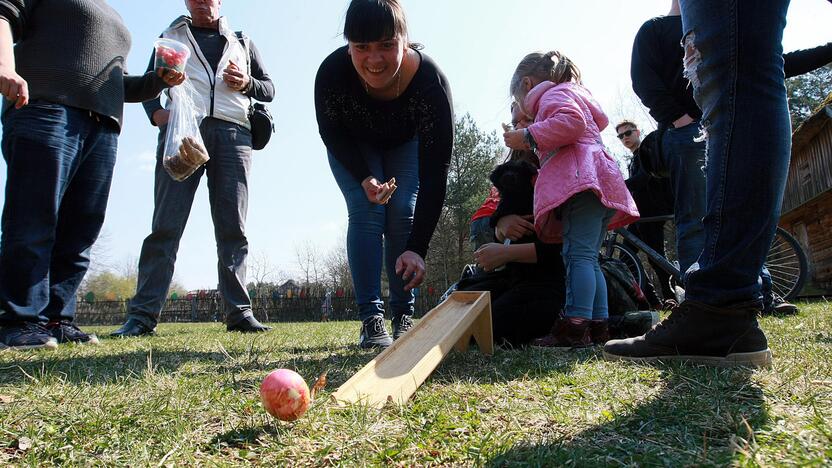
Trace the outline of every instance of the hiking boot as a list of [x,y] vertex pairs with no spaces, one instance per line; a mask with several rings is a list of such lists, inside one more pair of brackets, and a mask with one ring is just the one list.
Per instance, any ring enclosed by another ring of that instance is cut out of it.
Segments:
[[602,320],[591,320],[589,327],[591,341],[593,345],[598,345],[603,346],[606,342],[610,340],[609,326],[609,322],[606,318]]
[[386,328],[383,316],[379,315],[375,315],[363,320],[359,340],[359,346],[364,349],[377,348],[387,348],[392,344],[392,340]]
[[648,332],[659,320],[659,313],[652,311],[633,311],[619,315],[611,316],[608,320],[610,337],[616,339],[634,337],[642,335]]
[[96,335],[85,333],[70,321],[63,320],[50,322],[46,326],[46,328],[57,341],[60,344],[68,343],[87,344],[97,345],[100,344],[99,340]]
[[121,327],[110,334],[111,337],[123,338],[149,336],[155,335],[155,327],[153,328],[149,327],[142,322],[133,318],[129,318]]
[[533,341],[531,345],[541,347],[570,348],[579,348],[591,346],[592,342],[590,336],[590,326],[591,320],[582,318],[561,316],[555,322],[549,334]]
[[756,301],[731,307],[715,307],[702,303],[688,300],[673,310],[667,319],[659,323],[644,335],[638,337],[611,341],[604,346],[604,357],[609,360],[626,360],[642,362],[651,362],[661,360],[681,360],[721,366],[740,365],[764,367],[771,365],[771,352],[768,347],[767,340],[756,319],[761,306]]
[[55,349],[58,345],[57,341],[43,325],[37,323],[27,322],[18,322],[0,326],[0,350],[5,349],[11,349],[24,350],[46,348]]
[[414,324],[411,315],[402,314],[392,319],[393,336],[393,340],[397,340],[404,334],[413,327]]

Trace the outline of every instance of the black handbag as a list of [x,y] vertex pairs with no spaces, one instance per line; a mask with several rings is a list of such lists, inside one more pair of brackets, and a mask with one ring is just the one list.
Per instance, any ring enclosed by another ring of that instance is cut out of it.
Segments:
[[267,107],[261,103],[253,103],[249,108],[248,118],[251,126],[252,150],[262,150],[268,143],[275,130],[274,127],[273,119]]
[[[249,107],[248,114],[251,129],[252,147],[253,150],[261,150],[265,148],[275,130],[274,119],[265,104],[261,103],[254,103],[253,100]],[[250,65],[251,58],[247,40],[241,31],[237,31],[236,35],[246,54],[248,72],[250,76],[251,64]]]

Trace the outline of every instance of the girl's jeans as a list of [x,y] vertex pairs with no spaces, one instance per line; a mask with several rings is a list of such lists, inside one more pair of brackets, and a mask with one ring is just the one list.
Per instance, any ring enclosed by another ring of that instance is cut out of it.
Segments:
[[758,2],[748,0],[682,0],[683,44],[686,50],[685,72],[694,87],[694,96],[703,112],[702,127],[707,137],[705,243],[697,264],[690,269],[686,283],[686,298],[717,306],[723,306],[761,300],[760,273],[776,229],[787,177],[790,154],[790,123],[784,80],[782,40],[789,0]]
[[404,291],[405,282],[395,272],[395,262],[404,251],[412,229],[414,212],[419,188],[418,167],[418,140],[413,140],[392,149],[382,150],[366,145],[361,145],[361,151],[374,177],[384,183],[392,177],[396,178],[397,190],[386,205],[377,205],[369,202],[361,185],[342,164],[329,153],[329,163],[336,181],[344,196],[348,211],[347,254],[352,276],[360,321],[375,315],[384,315],[384,307],[381,291],[381,273],[383,260],[389,284],[390,304],[393,316],[412,315],[414,308],[414,293]]
[[608,319],[607,286],[599,262],[599,253],[610,220],[615,211],[604,206],[594,192],[586,191],[573,196],[564,204],[561,210],[563,229],[563,256],[567,276],[565,316],[597,320]]

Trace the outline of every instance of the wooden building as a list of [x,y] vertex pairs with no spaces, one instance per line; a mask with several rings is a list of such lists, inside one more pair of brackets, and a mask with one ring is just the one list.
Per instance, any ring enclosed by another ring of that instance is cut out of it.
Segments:
[[803,295],[832,294],[832,103],[828,99],[826,104],[794,131],[793,138],[792,157],[782,211],[780,226],[792,233],[798,240],[806,252],[810,262],[810,277],[803,291]]

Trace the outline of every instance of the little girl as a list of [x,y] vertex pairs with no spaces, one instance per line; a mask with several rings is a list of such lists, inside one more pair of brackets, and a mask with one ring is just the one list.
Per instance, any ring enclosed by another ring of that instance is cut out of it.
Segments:
[[608,119],[589,91],[581,85],[580,71],[568,58],[556,51],[528,54],[517,67],[510,84],[510,93],[526,114],[534,117],[534,123],[522,130],[509,131],[504,134],[505,144],[512,149],[532,149],[539,155],[541,167],[534,193],[534,223],[539,239],[544,242],[563,242],[563,257],[567,274],[565,311],[556,321],[549,335],[537,340],[535,344],[548,347],[580,347],[603,343],[608,339],[607,325],[608,311],[606,283],[598,261],[600,248],[607,229],[614,229],[637,220],[638,212],[615,160],[606,153],[599,133],[608,125]]

